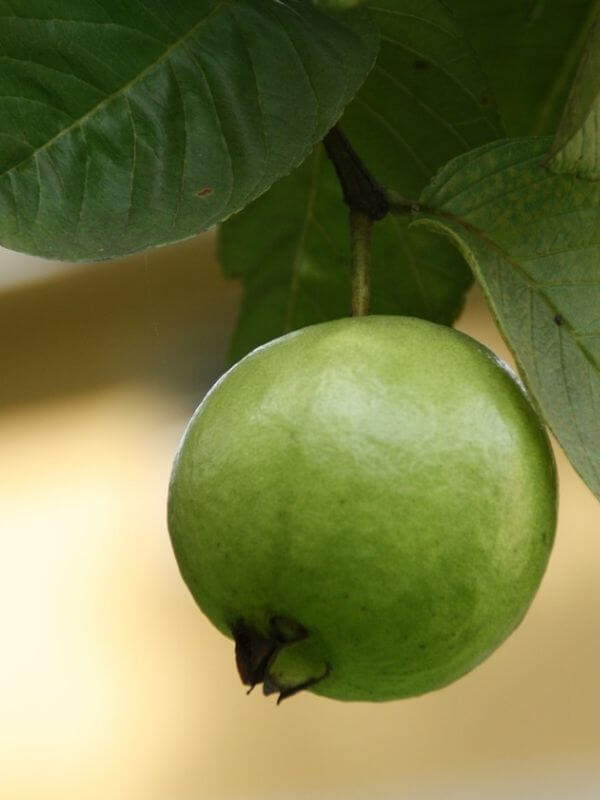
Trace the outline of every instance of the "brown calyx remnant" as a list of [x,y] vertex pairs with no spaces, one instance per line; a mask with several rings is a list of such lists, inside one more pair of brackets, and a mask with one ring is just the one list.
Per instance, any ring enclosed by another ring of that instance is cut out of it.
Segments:
[[271,694],[279,692],[277,702],[277,706],[284,700],[296,694],[301,691],[309,688],[319,682],[329,674],[330,670],[329,666],[326,666],[324,673],[319,676],[310,678],[294,686],[283,689],[274,682],[266,674],[263,684],[263,693],[266,697]]
[[249,628],[243,620],[239,620],[232,628],[235,641],[235,655],[237,668],[243,684],[250,686],[249,693],[259,683],[263,683],[268,663],[272,657],[277,651],[278,645],[275,641],[264,637]]
[[235,654],[237,669],[243,684],[249,686],[248,695],[257,684],[263,683],[263,694],[267,696],[279,692],[277,704],[323,679],[329,672],[329,666],[323,675],[312,677],[294,686],[280,686],[269,674],[269,668],[282,648],[307,637],[308,633],[304,627],[295,621],[288,618],[276,616],[270,619],[271,631],[268,637],[256,631],[242,619],[237,620],[231,627],[235,642]]

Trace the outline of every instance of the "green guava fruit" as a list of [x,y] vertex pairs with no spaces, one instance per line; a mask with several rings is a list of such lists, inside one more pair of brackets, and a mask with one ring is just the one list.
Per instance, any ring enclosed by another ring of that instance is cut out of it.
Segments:
[[301,689],[343,700],[380,701],[419,695],[450,683],[485,659],[519,624],[538,589],[553,543],[556,519],[556,473],[548,439],[519,382],[489,350],[461,332],[412,318],[368,316],[318,324],[282,337],[248,355],[219,380],[200,405],[187,428],[173,468],[168,505],[169,530],[181,573],[201,609],[220,631],[236,640],[237,665],[244,683],[287,697]]

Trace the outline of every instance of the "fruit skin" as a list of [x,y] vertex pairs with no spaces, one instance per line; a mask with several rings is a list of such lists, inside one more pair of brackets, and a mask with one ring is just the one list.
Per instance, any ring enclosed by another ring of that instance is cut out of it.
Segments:
[[[305,683],[317,694],[344,700],[387,700],[419,695],[454,681],[488,656],[519,624],[539,587],[553,543],[556,520],[556,473],[549,441],[519,382],[489,350],[458,331],[413,318],[371,316],[333,321],[296,331],[254,351],[219,380],[198,408],[185,433],[173,468],[168,511],[170,534],[182,575],[201,609],[229,637],[238,625],[277,645],[255,678],[287,695]],[[307,632],[290,645],[277,631],[276,617],[294,621]]]

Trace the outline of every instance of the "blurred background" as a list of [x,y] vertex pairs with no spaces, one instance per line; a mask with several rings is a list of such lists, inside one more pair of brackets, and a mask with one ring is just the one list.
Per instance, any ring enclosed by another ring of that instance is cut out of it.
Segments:
[[[484,664],[449,688],[417,699],[377,705],[341,703],[303,694],[277,706],[257,692],[247,697],[234,668],[232,643],[212,628],[198,611],[179,576],[165,526],[165,501],[172,459],[188,416],[222,370],[240,299],[239,285],[222,278],[215,263],[211,234],[195,240],[115,262],[69,266],[0,251],[0,797],[9,800],[331,800],[576,799],[600,798],[600,507],[557,451],[561,483],[560,525],[550,567],[532,609],[516,633]],[[458,325],[507,358],[507,353],[476,289]]]

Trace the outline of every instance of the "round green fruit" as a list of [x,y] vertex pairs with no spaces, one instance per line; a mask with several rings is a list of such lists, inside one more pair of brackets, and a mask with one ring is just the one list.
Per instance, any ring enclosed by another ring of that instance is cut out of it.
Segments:
[[417,695],[444,686],[473,668],[495,649],[519,623],[536,593],[553,544],[556,516],[556,474],[548,439],[520,384],[492,353],[469,337],[451,329],[412,318],[371,316],[327,322],[292,333],[254,351],[229,371],[211,390],[188,425],[173,469],[168,512],[171,537],[182,575],[201,609],[224,634],[235,638],[238,668],[245,684],[263,683],[265,693],[278,692],[282,699],[305,687],[318,694],[345,700],[386,700]]

